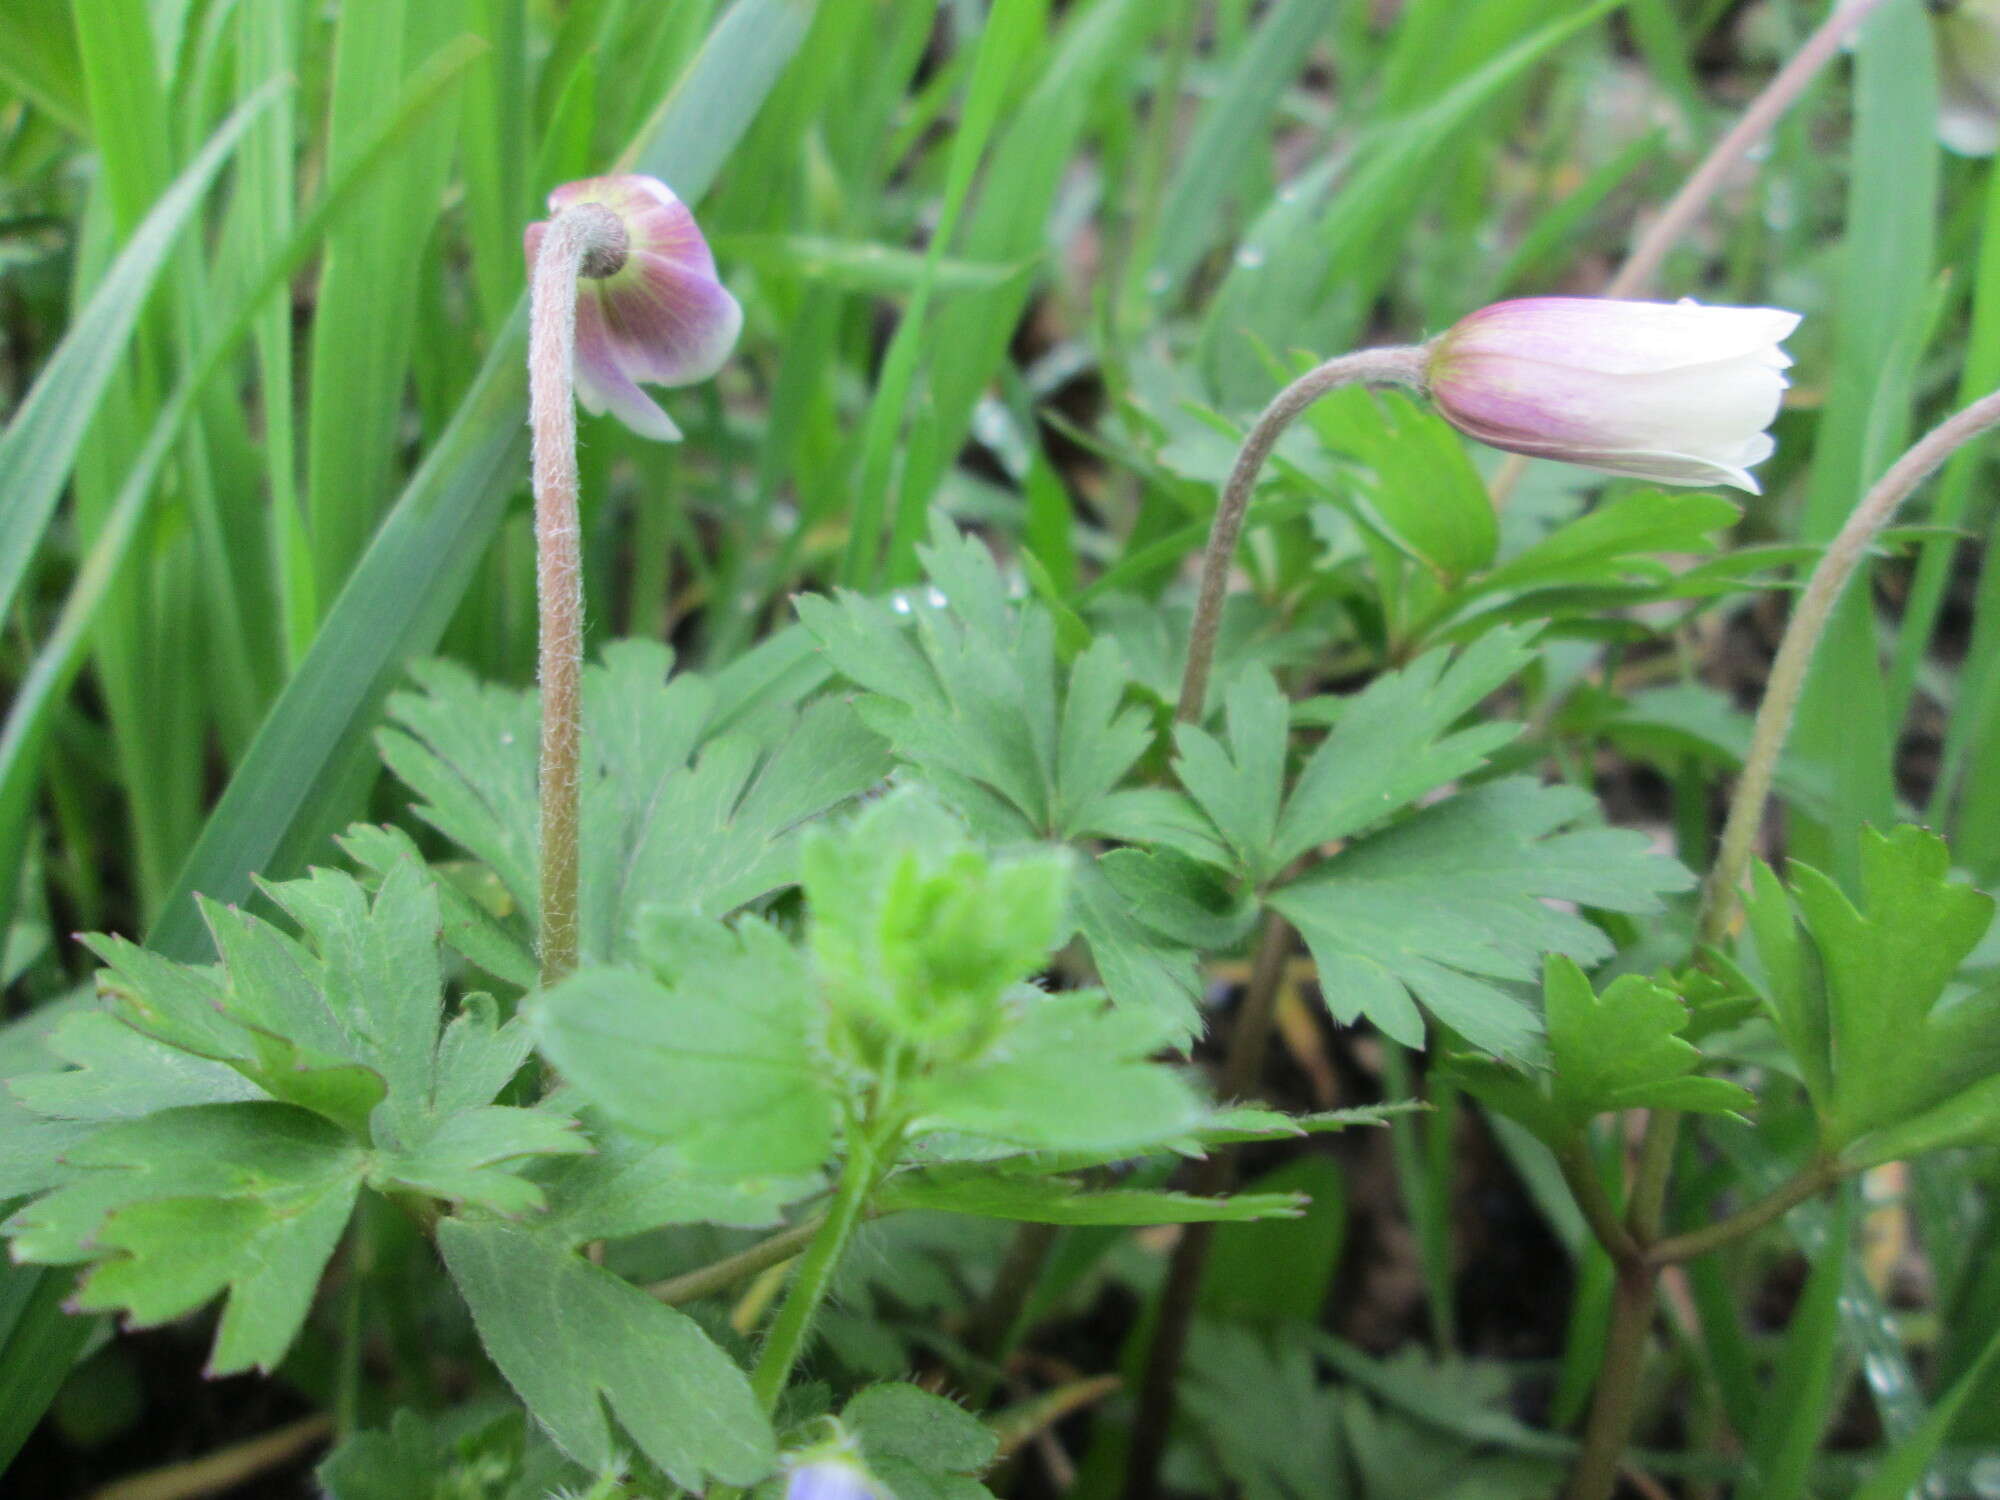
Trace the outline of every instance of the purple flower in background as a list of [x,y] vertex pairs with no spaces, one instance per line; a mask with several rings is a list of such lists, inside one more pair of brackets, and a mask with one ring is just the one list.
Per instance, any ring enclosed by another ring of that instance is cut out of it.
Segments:
[[[620,174],[576,181],[554,189],[547,201],[552,215],[585,202],[601,205],[617,215],[628,237],[622,262],[600,274],[588,263],[578,284],[574,375],[578,401],[591,413],[611,412],[640,435],[664,441],[679,440],[680,429],[639,385],[684,386],[714,376],[732,351],[743,321],[740,306],[718,279],[711,252],[689,209],[664,183],[645,175]],[[539,221],[526,227],[524,247],[532,268],[548,224]]]
[[784,1500],[885,1500],[884,1493],[864,1470],[851,1460],[838,1453],[823,1450],[809,1461],[791,1467]]
[[1779,410],[1790,360],[1780,345],[1801,320],[1788,311],[1576,298],[1541,298],[1502,302],[1473,313],[1432,343],[1427,374],[1430,395],[1447,420],[1469,435],[1496,448],[1676,485],[1728,484],[1757,493],[1750,468],[1770,456],[1776,446],[1766,430]]

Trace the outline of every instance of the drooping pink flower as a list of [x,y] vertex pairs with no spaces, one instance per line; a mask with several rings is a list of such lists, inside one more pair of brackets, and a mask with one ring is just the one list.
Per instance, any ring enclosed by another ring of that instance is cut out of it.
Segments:
[[1780,408],[1790,360],[1780,345],[1801,320],[1789,311],[1579,298],[1540,298],[1501,302],[1469,315],[1431,344],[1426,381],[1437,408],[1461,431],[1496,448],[1675,485],[1727,484],[1757,493],[1750,469],[1775,451],[1767,430]]
[[[605,276],[586,273],[579,279],[576,315],[575,378],[577,398],[587,411],[613,414],[642,436],[670,442],[682,436],[676,424],[640,385],[683,386],[712,377],[733,350],[743,320],[740,306],[718,279],[713,256],[689,209],[662,181],[641,174],[618,174],[571,182],[552,191],[547,202],[552,216],[584,202],[601,205],[619,216],[628,240],[622,264]],[[529,268],[533,268],[548,222],[530,223],[524,234]]]

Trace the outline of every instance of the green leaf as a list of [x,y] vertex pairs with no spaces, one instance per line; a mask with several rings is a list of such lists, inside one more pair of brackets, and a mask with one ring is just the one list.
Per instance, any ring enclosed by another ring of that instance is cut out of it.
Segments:
[[[1110,873],[1095,863],[1082,863],[1074,872],[1071,895],[1074,917],[1107,992],[1124,1008],[1156,1017],[1162,1029],[1162,1044],[1182,1045],[1200,1031],[1201,980],[1198,951],[1180,936],[1164,934],[1141,919],[1133,895],[1114,884]],[[1149,903],[1147,909],[1158,915],[1160,908]]]
[[971,1480],[997,1456],[999,1439],[986,1425],[954,1403],[907,1383],[874,1385],[858,1393],[842,1410],[842,1425],[859,1439],[870,1472],[888,1484],[898,1500],[965,1500],[987,1492]]
[[[721,916],[794,880],[801,826],[879,781],[888,766],[879,744],[844,703],[823,699],[767,740],[740,732],[714,733],[718,694],[709,680],[687,673],[669,677],[673,655],[655,642],[627,641],[612,644],[585,674],[584,785],[580,855],[583,947],[586,957],[611,962],[633,953],[633,923],[645,905],[677,906]],[[425,693],[395,695],[389,709],[399,728],[382,735],[383,756],[398,777],[425,799],[417,811],[496,874],[523,913],[538,910],[535,859],[539,813],[536,786],[538,694],[478,684],[459,667],[434,662],[417,670]]]
[[[1062,931],[1071,854],[1067,849],[1036,846],[996,860],[972,845],[951,813],[914,787],[871,805],[838,831],[817,829],[805,845],[803,882],[812,917],[808,940],[818,984],[836,1029],[879,1028],[886,1042],[863,1042],[862,1052],[914,1042],[926,1057],[960,1057],[985,1045],[1003,1016],[1003,995],[1045,967]],[[881,1057],[857,1058],[874,1067]]]
[[274,1102],[187,1107],[105,1126],[68,1152],[70,1182],[15,1214],[6,1226],[18,1258],[50,1264],[95,1263],[81,1282],[74,1305],[84,1311],[126,1310],[134,1325],[151,1326],[184,1315],[226,1290],[229,1297],[208,1368],[211,1375],[276,1366],[300,1328],[326,1262],[346,1224],[365,1170],[365,1153],[336,1126],[302,1110]]
[[1688,1004],[1672,990],[1635,973],[1619,977],[1599,996],[1580,967],[1571,958],[1552,954],[1544,969],[1544,1010],[1552,1072],[1533,1080],[1479,1058],[1458,1060],[1453,1069],[1470,1092],[1529,1127],[1553,1149],[1561,1152],[1596,1115],[1640,1108],[1735,1114],[1755,1104],[1746,1090],[1724,1080],[1695,1076],[1703,1057],[1683,1035],[1691,1020]]
[[1227,1222],[1298,1217],[1306,1200],[1291,1192],[1258,1192],[1214,1199],[1175,1192],[1129,1189],[1089,1190],[1083,1184],[1058,1176],[1031,1177],[995,1174],[987,1168],[937,1168],[898,1175],[878,1191],[874,1202],[885,1211],[920,1209],[980,1217],[1066,1225],[1140,1225],[1201,1222]]
[[540,975],[530,939],[513,898],[490,872],[479,866],[460,866],[484,879],[486,900],[474,899],[474,881],[451,878],[444,869],[427,867],[413,838],[404,830],[390,826],[356,824],[337,840],[342,850],[375,880],[376,889],[390,870],[404,863],[424,871],[440,910],[442,936],[447,946],[487,973],[520,991],[534,988]]
[[1273,896],[1270,904],[1295,924],[1312,950],[1328,1005],[1345,1024],[1365,1015],[1396,1041],[1420,1047],[1424,1028],[1416,1002],[1480,1049],[1514,1057],[1530,1056],[1540,1027],[1535,1015],[1504,985],[1533,978],[1545,953],[1560,953],[1589,964],[1610,956],[1611,944],[1601,931],[1575,912],[1547,904],[1564,900],[1627,913],[1659,910],[1661,893],[1687,888],[1691,878],[1634,832],[1574,825],[1595,813],[1594,800],[1578,789],[1511,778],[1465,791],[1343,851]]
[[30,1074],[13,1079],[8,1087],[14,1097],[36,1115],[59,1120],[94,1121],[135,1118],[166,1109],[199,1104],[255,1101],[271,1097],[241,1074],[226,1065],[164,1045],[100,1011],[69,1015],[50,1033],[46,1046],[55,1057],[74,1066],[67,1070]]
[[440,1223],[436,1240],[454,1282],[467,1301],[485,1348],[509,1383],[564,1451],[587,1468],[602,1472],[617,1463],[619,1442],[605,1411],[647,1457],[683,1488],[700,1489],[711,1479],[745,1486],[762,1478],[776,1462],[774,1438],[741,1370],[688,1318],[546,1238],[507,1226],[453,1218]]
[[1552,955],[1544,972],[1545,1015],[1554,1072],[1554,1100],[1574,1126],[1580,1126],[1596,1115],[1637,1108],[1732,1114],[1753,1104],[1746,1090],[1722,1080],[1692,1076],[1701,1063],[1700,1052],[1680,1036],[1690,1020],[1687,1006],[1676,993],[1639,975],[1620,976],[1599,997],[1578,964],[1564,955]]
[[535,1227],[540,1232],[557,1235],[569,1246],[629,1236],[666,1225],[705,1223],[746,1229],[771,1227],[783,1222],[783,1209],[821,1189],[824,1180],[817,1174],[729,1179],[689,1171],[677,1146],[634,1137],[601,1117],[585,1115],[595,1154],[554,1162],[539,1175],[550,1205]]
[[1463,598],[1489,606],[1540,590],[1665,577],[1669,570],[1661,554],[1704,555],[1716,550],[1716,537],[1740,520],[1741,510],[1728,500],[1707,491],[1646,491],[1619,496],[1560,528],[1467,586]]
[[535,1001],[528,1013],[540,1050],[582,1097],[626,1130],[673,1145],[690,1170],[738,1176],[786,1176],[816,1172],[831,1156],[838,1100],[825,1076],[816,1035],[824,1025],[803,959],[779,932],[757,919],[744,919],[734,931],[689,919],[661,918],[647,947],[670,969],[658,976],[604,966],[583,969]]
[[1330,734],[1307,761],[1280,813],[1288,722],[1287,704],[1268,673],[1255,669],[1232,681],[1226,697],[1229,752],[1198,726],[1178,726],[1178,775],[1234,852],[1245,879],[1263,886],[1306,852],[1387,819],[1422,797],[1484,764],[1489,753],[1515,736],[1516,726],[1503,722],[1483,723],[1452,733],[1450,727],[1531,660],[1525,631],[1495,630],[1462,652],[1437,651],[1396,672],[1386,673],[1343,706]]
[[1955,1103],[1953,1097],[1985,1084],[2000,1065],[2000,986],[1964,993],[1954,984],[1960,965],[1992,924],[1993,898],[1952,879],[1945,842],[1925,830],[1906,826],[1887,834],[1865,829],[1860,837],[1861,901],[1854,904],[1830,879],[1806,865],[1790,865],[1790,897],[1767,870],[1759,870],[1746,912],[1762,988],[1782,1041],[1799,1064],[1820,1115],[1824,1147],[1837,1152],[1863,1136],[1931,1116],[1909,1139],[1920,1143],[1944,1121],[1970,1127],[1987,1112],[1980,1094]]
[[[843,591],[833,599],[802,597],[797,605],[801,621],[838,672],[865,690],[859,713],[983,839],[1000,846],[1027,841],[1130,836],[1137,825],[1167,822],[1204,847],[1213,839],[1181,805],[1118,786],[1152,743],[1151,715],[1127,697],[1132,678],[1116,643],[1103,637],[1076,658],[1064,683],[1051,618],[1036,602],[1012,603],[988,549],[939,517],[930,546],[918,550],[933,584],[886,602]],[[1074,916],[1114,1000],[1192,1035],[1198,992],[1191,949],[1151,938],[1118,890],[1085,865],[1074,876]]]
[[1207,1111],[1179,1071],[1146,1060],[1159,1047],[1159,1031],[1150,1017],[1107,1006],[1101,994],[1079,991],[1044,996],[1032,990],[1023,993],[1024,1007],[992,1054],[977,1063],[939,1073],[911,1090],[921,1128],[961,1132],[1031,1149],[1136,1152],[1161,1146],[1194,1131]]
[[919,768],[983,836],[998,842],[1079,837],[1089,833],[1106,797],[1151,743],[1149,717],[1138,705],[1121,707],[1129,675],[1114,643],[1102,639],[1076,659],[1065,691],[1060,689],[1054,626],[1038,603],[1013,605],[986,546],[939,519],[929,547],[918,549],[934,590],[884,602],[843,591],[833,600],[808,597],[798,600],[799,616],[838,671],[869,692],[861,711],[901,758]]
[[1432,652],[1403,669],[1379,677],[1345,706],[1329,735],[1300,772],[1280,822],[1272,857],[1279,869],[1310,850],[1369,827],[1484,764],[1489,753],[1513,738],[1517,727],[1504,721],[1478,724],[1453,732],[1451,726],[1532,661],[1528,631],[1494,630],[1459,653]]
[[1276,874],[1275,851],[1289,741],[1290,705],[1268,670],[1253,667],[1231,681],[1224,696],[1228,749],[1196,724],[1176,726],[1176,774],[1235,855],[1238,867],[1249,882],[1260,885]]
[[1316,402],[1307,414],[1323,444],[1357,464],[1351,483],[1351,502],[1366,522],[1449,585],[1490,564],[1498,545],[1498,526],[1493,501],[1457,433],[1442,418],[1401,393],[1353,387]]

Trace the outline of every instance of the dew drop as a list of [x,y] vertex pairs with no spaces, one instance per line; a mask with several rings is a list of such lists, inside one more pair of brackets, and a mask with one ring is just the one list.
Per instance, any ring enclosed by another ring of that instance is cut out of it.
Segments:
[[890,605],[893,612],[900,615],[911,615],[913,607],[907,596],[899,593],[891,597]]
[[1260,268],[1266,263],[1267,253],[1261,246],[1246,244],[1239,249],[1235,258],[1236,265],[1242,269],[1251,270]]

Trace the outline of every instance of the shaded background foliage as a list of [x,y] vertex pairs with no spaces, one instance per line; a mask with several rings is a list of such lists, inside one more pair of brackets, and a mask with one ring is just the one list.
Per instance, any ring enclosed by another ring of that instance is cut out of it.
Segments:
[[[8,722],[0,744],[0,897],[9,1074],[49,1065],[39,1043],[90,965],[66,932],[123,930],[190,962],[206,955],[191,895],[247,899],[251,875],[296,876],[356,816],[401,817],[410,793],[381,779],[373,737],[413,658],[436,652],[499,684],[530,678],[534,629],[522,403],[521,231],[550,185],[622,162],[662,175],[699,209],[749,323],[723,379],[670,400],[689,441],[669,450],[584,424],[591,645],[644,636],[741,693],[809,665],[790,600],[802,588],[924,589],[918,549],[939,512],[985,539],[1061,628],[1115,637],[1141,686],[1172,703],[1177,582],[1200,545],[1234,430],[1296,353],[1425,336],[1501,295],[1598,289],[1643,218],[1822,13],[1804,0],[1631,0],[1555,14],[1538,0],[1083,0],[1051,5],[973,0],[351,1],[11,0],[0,20],[0,467]],[[1299,698],[1346,690],[1499,612],[1555,623],[1508,711],[1533,727],[1514,768],[1584,786],[1699,871],[1783,607],[1778,569],[1830,535],[1862,486],[1936,413],[2000,380],[2000,176],[1936,149],[1933,56],[1919,5],[1900,0],[1789,118],[1662,276],[1663,291],[1807,312],[1766,495],[1737,511],[1707,496],[1660,511],[1578,472],[1537,465],[1496,520],[1456,444],[1398,472],[1394,403],[1328,401],[1253,522],[1231,650],[1282,671]],[[1283,988],[1272,1098],[1300,1110],[1424,1093],[1436,1109],[1380,1135],[1250,1151],[1256,1185],[1313,1192],[1306,1220],[1225,1229],[1203,1291],[1177,1482],[1193,1492],[1368,1494],[1540,1493],[1586,1392],[1607,1269],[1523,1136],[1375,1034],[1330,1027],[1302,962]],[[1694,1376],[1662,1401],[1646,1465],[1701,1494],[1729,1440],[1756,1431],[1762,1360],[1827,1372],[1782,1393],[1788,1433],[1833,1434],[1812,1483],[1844,1493],[1856,1453],[1909,1434],[2000,1328],[1991,1156],[1954,1155],[1903,1168],[1854,1255],[1813,1210],[1672,1288],[1667,1324]],[[1976,880],[2000,879],[2000,582],[1984,565],[1991,471],[1969,451],[1928,495],[1928,513],[1842,611],[1783,775],[1785,848],[1854,884],[1862,825],[1921,815]],[[52,1495],[232,1442],[314,1409],[375,1426],[376,1376],[425,1398],[469,1377],[420,1357],[438,1296],[410,1230],[382,1214],[365,1301],[351,1266],[279,1379],[240,1397],[185,1391],[204,1339],[178,1328],[93,1348],[10,1479]],[[952,1370],[928,1330],[973,1321],[1008,1249],[1002,1228],[909,1215],[871,1231],[826,1330],[848,1369]],[[1022,1389],[1114,1368],[1160,1277],[1158,1237],[1065,1229]],[[0,1428],[32,1419],[89,1326],[57,1317],[54,1278],[10,1267],[0,1291]],[[1017,1470],[1020,1494],[1111,1484],[1116,1444],[1079,1418]],[[1563,521],[1625,504],[1630,526],[1569,572],[1505,571]],[[1689,1202],[1779,1170],[1765,1138],[1724,1136]],[[1952,1431],[1947,1485],[1992,1462],[1995,1402],[1968,1402]],[[1668,960],[1641,922],[1608,919],[1628,969]],[[364,1310],[374,1329],[365,1390],[340,1352]],[[1187,998],[1225,1001],[1243,968],[1223,963]]]

